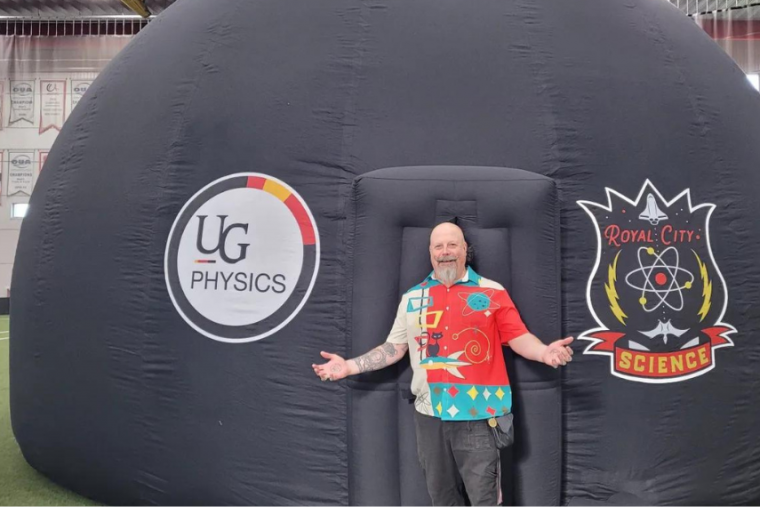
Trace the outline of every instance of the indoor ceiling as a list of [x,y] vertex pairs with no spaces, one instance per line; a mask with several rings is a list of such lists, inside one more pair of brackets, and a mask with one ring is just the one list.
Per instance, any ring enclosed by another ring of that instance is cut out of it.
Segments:
[[760,4],[760,0],[667,0],[671,3],[689,15],[711,13],[716,11],[737,10],[735,9],[744,10],[743,8]]
[[[73,18],[93,16],[134,15],[135,13],[128,8],[119,0],[0,0],[0,16],[15,16],[29,18],[43,18],[58,17]],[[157,15],[176,0],[145,0],[145,4],[153,15]]]
[[[74,18],[86,16],[105,16],[134,14],[119,0],[0,0],[0,16],[17,16],[33,18],[46,17],[59,17]],[[711,13],[717,11],[733,10],[760,4],[760,0],[667,0],[688,15]],[[152,14],[158,14],[177,0],[144,0]],[[755,9],[745,13],[746,17]]]

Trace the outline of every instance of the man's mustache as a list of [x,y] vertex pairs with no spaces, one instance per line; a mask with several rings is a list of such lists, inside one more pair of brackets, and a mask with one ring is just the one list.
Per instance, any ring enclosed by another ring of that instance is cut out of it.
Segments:
[[436,258],[436,261],[440,263],[440,262],[453,261],[457,260],[457,257],[455,256],[450,255],[448,256],[443,256]]

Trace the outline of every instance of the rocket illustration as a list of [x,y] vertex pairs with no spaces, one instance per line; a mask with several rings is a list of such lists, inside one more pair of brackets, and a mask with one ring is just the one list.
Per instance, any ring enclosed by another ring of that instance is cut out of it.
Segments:
[[652,225],[656,225],[662,220],[667,220],[668,216],[659,208],[654,197],[652,193],[647,194],[647,204],[645,210],[638,217],[643,220],[648,220]]
[[458,369],[460,367],[470,365],[471,363],[460,361],[459,358],[465,351],[460,351],[454,353],[447,357],[428,357],[420,362],[420,367],[427,370],[433,370],[444,369],[456,377],[464,379],[464,377]]

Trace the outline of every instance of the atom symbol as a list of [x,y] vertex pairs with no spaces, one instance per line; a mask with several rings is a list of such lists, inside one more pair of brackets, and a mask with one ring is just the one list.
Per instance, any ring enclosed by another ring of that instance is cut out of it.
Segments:
[[[695,276],[687,270],[679,266],[679,253],[675,247],[669,247],[660,254],[656,254],[653,248],[639,247],[638,254],[639,268],[627,273],[625,280],[629,287],[642,291],[639,301],[645,311],[650,312],[654,311],[664,304],[674,311],[681,311],[684,306],[684,301],[682,289],[691,289]],[[652,307],[648,308],[646,294],[654,294],[659,301]],[[656,258],[650,265],[645,265],[643,253]],[[672,264],[668,264],[664,258],[672,251],[673,255],[670,255]],[[631,278],[640,275],[638,279],[632,282]],[[655,270],[658,271],[653,278],[652,274]],[[683,281],[686,275],[690,280]],[[672,298],[676,298],[676,302],[671,302]]]

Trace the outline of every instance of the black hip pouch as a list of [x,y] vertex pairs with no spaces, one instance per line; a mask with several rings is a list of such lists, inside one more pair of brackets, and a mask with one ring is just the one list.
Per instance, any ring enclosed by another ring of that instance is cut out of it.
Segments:
[[494,436],[497,448],[501,450],[506,448],[513,444],[514,440],[513,413],[509,413],[499,417],[489,419],[488,423]]

